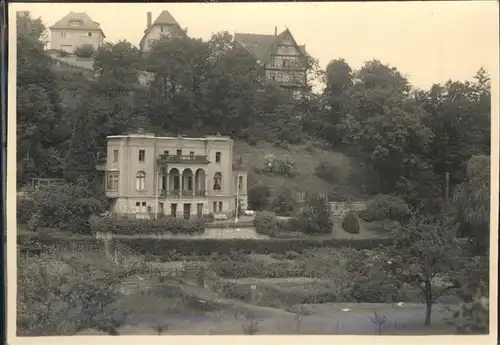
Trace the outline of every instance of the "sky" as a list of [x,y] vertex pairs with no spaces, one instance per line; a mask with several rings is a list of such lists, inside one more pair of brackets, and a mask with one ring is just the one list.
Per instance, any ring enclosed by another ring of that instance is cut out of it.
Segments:
[[40,17],[46,26],[50,26],[69,12],[85,12],[95,21],[100,23],[108,41],[113,42],[125,39],[138,46],[146,26],[147,12],[152,12],[153,22],[162,10],[168,10],[191,37],[207,39],[214,33],[222,31],[246,33],[273,34],[276,25],[279,33],[288,26],[298,44],[305,44],[309,54],[319,60],[320,66],[324,69],[330,60],[344,58],[353,69],[359,69],[366,60],[377,59],[394,67],[407,76],[412,85],[425,89],[436,83],[443,83],[450,79],[457,80],[471,80],[479,68],[483,67],[490,73],[497,71],[498,59],[498,1],[481,1],[350,2],[316,3],[312,2],[268,3],[49,3],[22,3],[10,4],[12,11],[30,11],[34,17]]

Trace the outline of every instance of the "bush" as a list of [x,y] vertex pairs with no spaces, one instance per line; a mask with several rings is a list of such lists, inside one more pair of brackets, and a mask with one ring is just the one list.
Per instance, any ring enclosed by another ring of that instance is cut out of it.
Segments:
[[326,234],[331,233],[333,224],[330,218],[329,206],[326,199],[317,196],[313,196],[307,199],[308,204],[298,217],[291,218],[288,224],[289,231],[299,231],[306,234]]
[[270,212],[258,212],[255,217],[254,221],[254,225],[257,233],[264,235],[273,236],[279,231],[279,224],[277,219],[274,213]]
[[396,196],[379,194],[366,202],[367,207],[366,210],[360,212],[359,215],[362,219],[368,222],[384,220],[388,219],[398,221],[405,221],[410,215],[410,210],[406,202],[401,198]]
[[270,212],[258,212],[254,220],[254,225],[257,233],[268,236],[276,238],[292,238],[301,237],[305,235],[295,228],[291,227],[288,221],[284,220],[280,220],[276,217],[274,213]]
[[33,200],[29,199],[18,199],[17,202],[17,208],[16,212],[17,216],[17,223],[20,224],[27,224],[31,218],[35,210],[35,206]]
[[90,58],[94,56],[95,52],[95,51],[92,45],[84,45],[77,47],[74,52],[77,57],[86,58]]
[[59,57],[65,57],[69,55],[69,53],[63,50],[59,50],[58,53]]
[[487,291],[484,289],[478,289],[472,301],[468,303],[462,303],[458,308],[452,309],[452,317],[447,320],[450,324],[455,325],[458,334],[487,334],[489,330],[489,300]]
[[342,224],[342,228],[347,232],[353,234],[358,234],[360,231],[360,227],[357,215],[354,211],[351,211],[347,213],[347,214],[344,218]]
[[248,201],[249,205],[252,210],[263,210],[267,208],[269,203],[270,191],[269,187],[266,185],[256,185],[248,190]]
[[76,233],[90,233],[90,229],[89,218],[93,215],[102,213],[105,209],[106,205],[104,201],[94,196],[92,191],[88,186],[77,184],[63,184],[54,186],[49,189],[41,189],[33,193],[33,201],[34,209],[32,219],[29,223],[30,228],[45,227],[49,227],[58,228]]
[[284,155],[280,157],[276,157],[275,155],[271,154],[267,154],[265,157],[265,164],[262,170],[268,174],[282,176],[288,178],[295,176],[295,162],[292,157],[288,155]]
[[284,216],[289,216],[293,215],[298,207],[298,202],[293,196],[291,191],[287,189],[279,191],[275,196],[272,202],[271,207],[274,212],[279,215]]
[[93,217],[91,220],[91,227],[93,232],[110,232],[116,234],[130,235],[145,234],[159,234],[170,233],[174,235],[181,234],[185,234],[190,235],[202,233],[204,232],[205,221],[201,220],[189,220],[174,218],[166,218],[150,220],[144,220],[128,219],[118,220],[108,217]]
[[315,168],[315,175],[321,179],[329,183],[338,183],[343,180],[344,176],[342,174],[341,167],[333,164],[329,162],[322,162],[317,164]]
[[311,272],[306,272],[304,263],[275,262],[269,263],[262,261],[239,261],[223,259],[212,262],[211,268],[218,276],[229,279],[237,279],[251,277],[264,279],[311,276]]

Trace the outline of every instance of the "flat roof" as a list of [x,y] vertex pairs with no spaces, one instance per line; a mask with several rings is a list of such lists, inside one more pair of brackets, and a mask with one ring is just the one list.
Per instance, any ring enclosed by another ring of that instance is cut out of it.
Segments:
[[210,136],[194,138],[190,137],[168,137],[156,136],[153,134],[128,134],[126,135],[117,135],[107,136],[107,139],[111,139],[134,138],[151,139],[170,140],[176,140],[180,139],[185,140],[201,141],[212,140],[217,140],[232,141],[231,137],[225,136]]

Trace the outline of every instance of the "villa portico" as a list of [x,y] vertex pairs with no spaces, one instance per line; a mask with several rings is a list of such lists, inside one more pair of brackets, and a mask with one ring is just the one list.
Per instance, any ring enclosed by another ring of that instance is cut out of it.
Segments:
[[167,168],[161,168],[160,171],[159,195],[166,197],[205,197],[207,193],[208,178],[205,169],[201,168],[197,168],[194,172],[192,167],[169,167]]

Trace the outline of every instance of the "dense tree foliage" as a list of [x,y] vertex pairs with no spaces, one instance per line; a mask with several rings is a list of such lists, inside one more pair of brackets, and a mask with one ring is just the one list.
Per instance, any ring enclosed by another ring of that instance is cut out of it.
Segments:
[[[489,155],[490,107],[490,80],[484,68],[479,70],[473,81],[452,81],[423,90],[413,88],[406,77],[398,70],[377,60],[368,61],[358,70],[353,70],[344,59],[331,60],[324,72],[318,71],[317,61],[308,56],[310,74],[321,75],[325,88],[322,94],[312,94],[307,98],[293,102],[283,90],[265,80],[262,67],[244,50],[235,48],[228,32],[216,33],[207,41],[185,37],[159,39],[148,54],[142,55],[130,42],[107,43],[95,52],[95,79],[87,81],[87,87],[74,94],[74,106],[63,105],[50,58],[44,54],[44,28],[39,20],[23,17],[18,23],[18,98],[18,154],[21,181],[32,175],[62,176],[69,150],[75,150],[75,136],[85,117],[83,113],[89,113],[89,136],[94,136],[95,152],[104,151],[106,135],[119,133],[139,127],[165,133],[198,135],[222,133],[253,143],[263,139],[282,146],[311,140],[325,139],[337,149],[355,158],[364,171],[367,192],[398,195],[414,208],[424,201],[428,212],[440,213],[444,204],[444,176],[448,171],[452,189],[466,179],[465,164],[474,155]],[[145,71],[149,72],[150,82],[144,82]]]
[[43,175],[60,175],[62,171],[63,158],[65,153],[65,142],[70,134],[68,126],[63,120],[65,109],[62,108],[55,78],[51,69],[52,59],[44,53],[45,39],[45,28],[40,19],[33,19],[28,16],[18,17],[17,24],[17,141],[18,182],[26,182],[28,177]]
[[[465,256],[455,241],[456,237],[470,237],[477,243],[476,254],[487,260],[489,237],[491,89],[488,73],[481,67],[471,81],[450,80],[425,90],[415,89],[401,70],[377,60],[366,61],[358,70],[354,69],[343,59],[332,60],[323,72],[319,70],[316,60],[307,56],[309,78],[321,76],[325,89],[320,93],[309,92],[303,99],[295,100],[281,88],[266,80],[262,66],[244,50],[234,46],[232,36],[226,32],[216,33],[207,41],[187,37],[161,38],[146,55],[127,41],[105,44],[94,53],[95,70],[88,76],[76,73],[64,74],[53,67],[53,61],[45,52],[45,29],[40,20],[27,17],[18,18],[17,144],[18,184],[26,183],[32,176],[65,178],[74,189],[80,183],[96,185],[95,164],[98,155],[105,152],[107,136],[141,128],[161,134],[197,136],[220,133],[251,144],[266,141],[291,151],[297,143],[342,152],[351,159],[355,172],[352,176],[340,176],[335,165],[329,161],[312,167],[311,173],[319,176],[328,187],[335,200],[348,200],[347,191],[354,190],[370,199],[368,210],[360,215],[363,220],[393,220],[398,228],[392,234],[398,251],[392,261],[402,265],[393,279],[410,283],[420,282],[428,305],[435,301],[432,285],[434,276],[449,275],[456,262],[452,258]],[[295,215],[302,206],[285,184],[283,190],[272,188],[273,196],[262,180],[260,186],[249,186],[250,202],[255,208],[273,210],[281,215]],[[267,151],[263,153],[266,166],[251,167],[250,173],[285,181],[294,177],[298,163],[291,159],[277,159]],[[310,233],[329,232],[330,228],[326,203],[304,208],[303,227]],[[83,218],[100,209],[98,196],[86,195],[81,197],[62,197],[58,207],[67,202],[73,214],[82,214]],[[408,220],[409,210],[418,210],[418,218]],[[62,210],[60,223],[71,221]],[[486,279],[483,270],[478,268],[478,280]],[[38,208],[47,214],[56,214],[54,210]],[[446,221],[439,220],[447,205]],[[311,218],[319,219],[319,224],[309,225]]]

